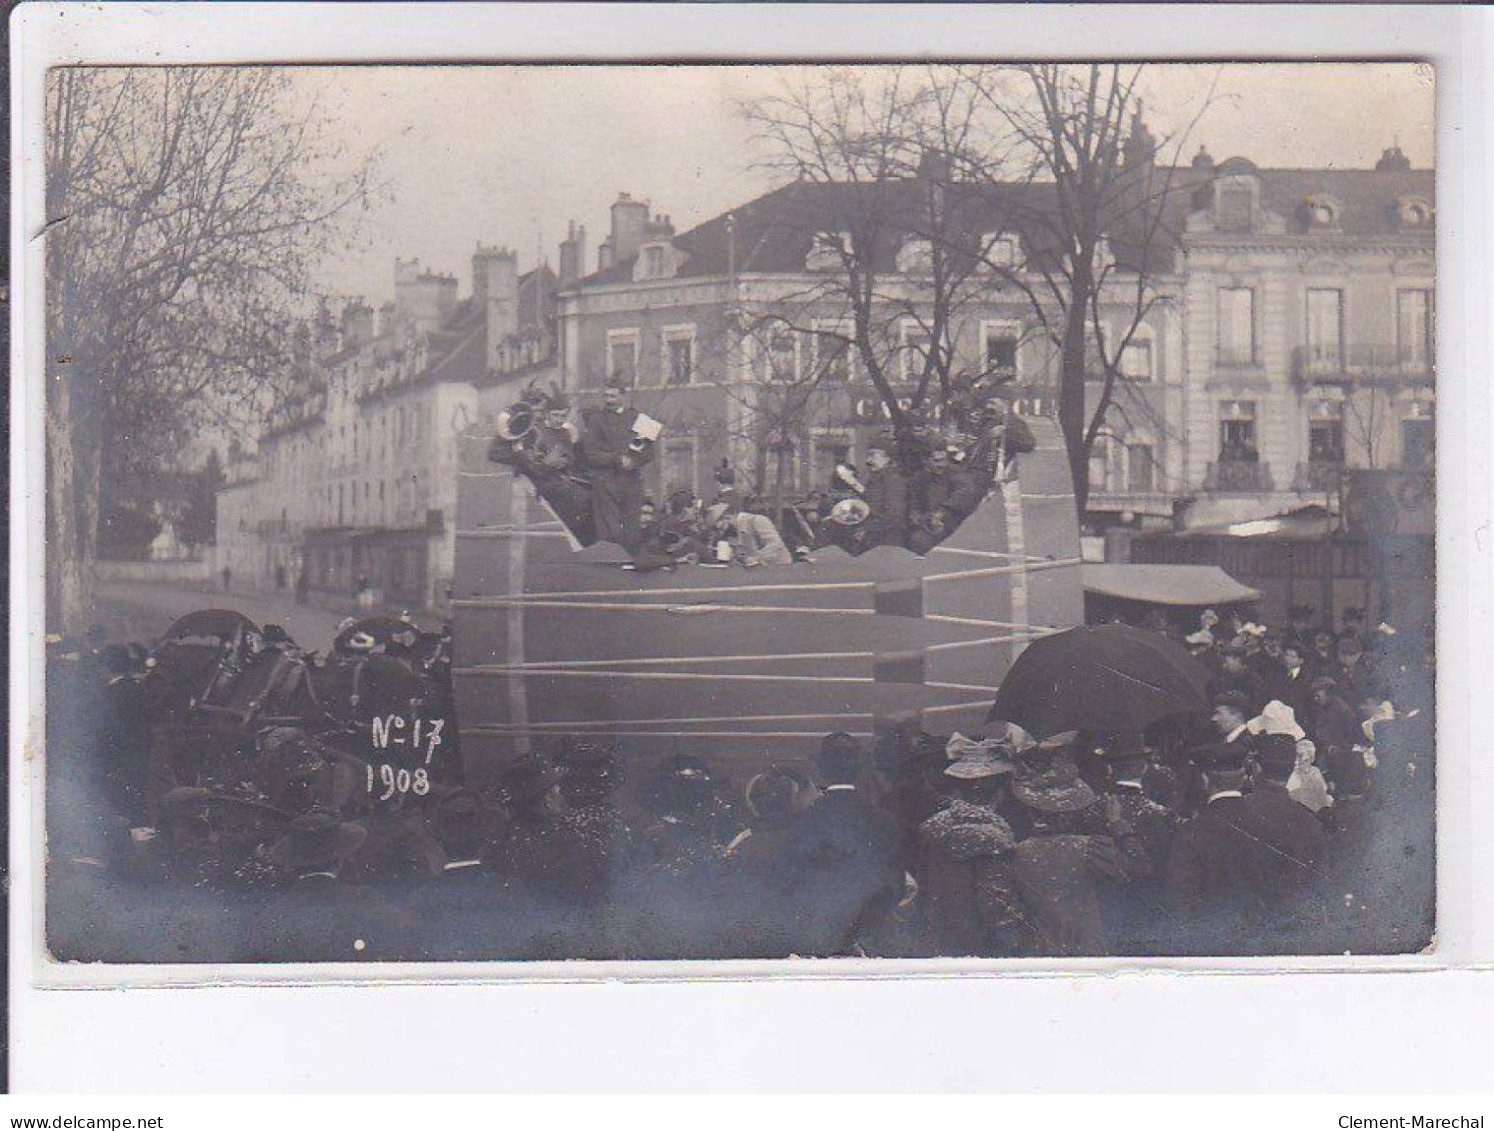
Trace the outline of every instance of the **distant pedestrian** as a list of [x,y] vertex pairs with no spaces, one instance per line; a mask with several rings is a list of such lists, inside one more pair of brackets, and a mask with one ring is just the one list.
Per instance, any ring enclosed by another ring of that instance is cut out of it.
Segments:
[[223,588],[225,592],[229,590],[231,581],[232,570],[230,566],[226,565],[221,569],[221,575],[223,583]]

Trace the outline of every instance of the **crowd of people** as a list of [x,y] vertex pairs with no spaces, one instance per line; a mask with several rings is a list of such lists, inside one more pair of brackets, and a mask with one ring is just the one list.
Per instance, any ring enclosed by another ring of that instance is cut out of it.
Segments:
[[642,471],[652,459],[661,425],[629,405],[627,381],[608,380],[603,403],[572,423],[570,402],[563,392],[532,388],[507,415],[489,450],[490,460],[520,468],[582,544],[610,540],[628,551],[634,569],[672,569],[681,564],[783,565],[806,559],[818,548],[834,545],[854,555],[888,544],[922,555],[951,534],[976,508],[1016,455],[1035,446],[1030,429],[1011,409],[1009,388],[999,384],[961,386],[949,400],[940,425],[915,414],[900,427],[869,438],[864,470],[849,462],[837,463],[830,483],[817,486],[806,497],[770,506],[762,495],[740,490],[737,473],[724,459],[715,476],[715,495],[707,501],[686,490],[672,490],[662,506],[644,493]]
[[[149,887],[214,893],[228,907],[260,907],[236,929],[301,938],[312,956],[339,955],[350,939],[376,939],[378,958],[933,956],[1031,957],[1130,954],[1249,954],[1414,949],[1428,941],[1431,890],[1432,672],[1425,644],[1352,612],[1331,629],[1297,608],[1284,630],[1207,611],[1183,641],[1210,670],[1212,713],[1166,719],[1143,734],[1066,733],[1039,740],[1000,720],[971,735],[892,731],[869,736],[829,733],[806,763],[757,765],[734,781],[731,760],[658,752],[646,742],[572,736],[535,744],[479,789],[451,775],[384,772],[309,727],[280,724],[255,729],[224,781],[201,776],[171,785],[142,816],[98,792],[56,832],[54,867],[95,869]],[[132,655],[116,646],[73,654],[69,704],[76,714],[84,675],[117,680],[96,657]],[[54,761],[113,758],[113,736],[96,728],[94,751],[52,746]]]

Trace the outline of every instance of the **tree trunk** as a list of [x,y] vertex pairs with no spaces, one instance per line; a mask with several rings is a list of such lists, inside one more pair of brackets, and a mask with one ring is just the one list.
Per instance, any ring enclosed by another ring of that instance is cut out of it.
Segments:
[[1058,418],[1066,446],[1078,513],[1082,521],[1087,506],[1088,486],[1088,457],[1086,407],[1086,335],[1085,312],[1088,306],[1087,291],[1082,302],[1076,285],[1073,300],[1068,309],[1061,352]]
[[69,374],[53,374],[46,416],[46,619],[49,632],[78,634],[86,630],[93,613],[98,511],[99,477],[98,445],[90,440],[91,430],[79,416],[77,399],[74,395],[75,378]]

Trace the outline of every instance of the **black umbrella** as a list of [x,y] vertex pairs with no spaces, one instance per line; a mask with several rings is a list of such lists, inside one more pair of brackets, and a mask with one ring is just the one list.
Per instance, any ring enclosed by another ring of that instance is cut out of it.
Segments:
[[987,720],[1012,721],[1039,738],[1072,729],[1136,734],[1165,717],[1206,708],[1209,672],[1179,645],[1155,633],[1123,625],[1073,628],[1038,640],[1029,645],[1006,674]]

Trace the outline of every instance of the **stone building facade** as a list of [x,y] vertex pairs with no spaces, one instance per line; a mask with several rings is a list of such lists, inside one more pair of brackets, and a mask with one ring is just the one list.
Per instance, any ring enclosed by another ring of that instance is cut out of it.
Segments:
[[[464,433],[508,403],[528,381],[551,381],[556,371],[554,295],[562,277],[545,264],[521,274],[512,249],[478,246],[472,258],[472,291],[463,299],[456,277],[421,269],[418,259],[395,261],[395,300],[376,313],[361,300],[348,303],[336,321],[325,311],[305,340],[294,394],[279,400],[261,428],[254,457],[229,479],[219,496],[219,558],[231,568],[235,587],[294,589],[300,581],[314,598],[350,597],[366,584],[384,602],[436,607],[444,601],[452,571],[458,452]],[[574,227],[561,250],[561,268],[575,274],[586,233]]]
[[[1316,505],[1335,513],[1359,473],[1430,467],[1433,429],[1434,223],[1431,170],[1412,170],[1396,149],[1370,170],[1259,169],[1241,157],[1216,165],[1204,150],[1188,168],[1155,169],[1145,127],[1137,127],[1126,154],[1166,189],[1147,307],[1139,323],[1124,234],[1101,251],[1107,271],[1100,318],[1108,342],[1135,328],[1120,362],[1114,404],[1091,452],[1087,527],[1196,527],[1276,516]],[[595,272],[559,293],[563,381],[587,399],[613,371],[635,379],[637,404],[667,424],[659,458],[647,474],[656,497],[678,488],[710,494],[713,467],[725,456],[754,490],[796,495],[825,484],[837,459],[861,459],[869,433],[883,424],[856,350],[844,347],[846,311],[824,279],[840,262],[819,246],[857,206],[846,186],[798,184],[779,189],[681,235],[640,201],[621,195]],[[1023,290],[996,281],[964,300],[948,334],[957,372],[1002,371],[1020,382],[1024,412],[1055,412],[1057,354]],[[877,287],[888,299],[881,346],[890,375],[906,374],[909,392],[926,348],[927,294],[908,241],[890,246]],[[991,235],[1011,242],[1010,262],[1019,268],[1043,252],[1037,235],[993,225]],[[1104,374],[1092,358],[1091,412],[1099,402]]]
[[1206,154],[1194,163],[1184,228],[1187,396],[1178,429],[1188,440],[1184,483],[1191,526],[1276,516],[1313,503],[1336,509],[1343,484],[1354,472],[1430,469],[1434,410],[1434,221],[1432,172],[1414,169],[1394,148],[1371,170],[1260,169],[1239,157],[1213,167]]
[[[793,184],[677,236],[668,221],[624,193],[613,207],[613,223],[595,272],[559,293],[563,381],[585,401],[596,397],[606,376],[620,372],[635,383],[634,402],[666,425],[657,460],[645,473],[655,499],[681,488],[706,498],[714,492],[713,470],[726,458],[745,487],[770,498],[792,499],[829,484],[837,461],[861,462],[869,436],[887,426],[885,409],[866,373],[842,291],[832,280],[840,261],[822,246],[860,206],[846,186]],[[1107,435],[1095,506],[1172,513],[1163,484],[1183,475],[1183,454],[1164,422],[1181,409],[1184,359],[1181,277],[1168,270],[1153,273],[1153,298],[1121,360],[1128,377],[1116,395],[1129,411]],[[1018,382],[1023,412],[1053,412],[1057,353],[1022,291],[993,270],[973,272],[956,292],[946,334],[951,373],[998,375]],[[918,383],[929,348],[932,306],[916,233],[891,231],[879,267],[878,306],[871,316],[874,355],[906,406]],[[1036,251],[1020,228],[1002,222],[997,209],[973,229],[993,262],[1016,269]],[[1102,312],[1109,342],[1130,331],[1137,311],[1123,261],[1103,291]],[[918,191],[911,183],[893,186],[897,193]],[[1098,380],[1088,392],[1097,402]]]

